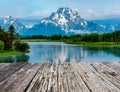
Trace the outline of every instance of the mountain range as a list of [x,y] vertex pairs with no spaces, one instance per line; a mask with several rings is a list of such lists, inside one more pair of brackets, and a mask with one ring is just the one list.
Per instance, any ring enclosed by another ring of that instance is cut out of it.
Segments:
[[22,32],[22,31],[26,30],[26,29],[25,25],[24,25],[15,18],[14,18],[11,16],[7,16],[0,21],[0,25],[3,29],[4,27],[4,30],[8,30],[11,24],[12,25],[13,25],[15,29],[16,33],[17,33],[21,34]]
[[[26,21],[23,19],[17,19],[10,16],[4,17],[6,18],[1,19],[0,24],[0,26],[6,30],[8,30],[9,26],[12,25],[15,27],[15,31],[20,34],[25,36],[32,35],[47,35],[47,36],[55,34],[70,35],[77,34],[94,33],[99,33],[99,34],[107,32],[112,32],[120,29],[120,23],[113,23],[115,24],[109,23],[102,23],[104,24],[98,23],[101,21],[88,21],[80,17],[80,15],[77,10],[73,10],[67,7],[61,7],[63,8],[59,8],[56,12],[54,12],[49,16],[45,18],[43,18],[35,22],[39,22],[37,23],[32,23],[26,24],[21,21]],[[31,22],[33,21],[35,20],[31,20]]]

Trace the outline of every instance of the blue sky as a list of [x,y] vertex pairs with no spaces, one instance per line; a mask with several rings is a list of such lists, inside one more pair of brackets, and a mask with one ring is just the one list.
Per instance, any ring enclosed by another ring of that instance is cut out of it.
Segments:
[[86,19],[95,19],[116,17],[120,16],[120,0],[0,0],[0,17],[4,17],[10,15],[15,17],[19,17],[36,16],[43,16],[41,17],[47,16],[51,14],[51,12],[55,12],[59,7],[69,7],[69,8],[78,10],[78,11],[81,16],[82,17]]

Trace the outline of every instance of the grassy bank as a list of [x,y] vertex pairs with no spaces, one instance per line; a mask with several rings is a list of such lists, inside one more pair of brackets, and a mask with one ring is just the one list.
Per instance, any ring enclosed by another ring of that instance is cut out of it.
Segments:
[[44,39],[24,39],[26,40],[22,40],[22,42],[52,42],[52,40]]
[[64,43],[73,44],[85,45],[90,46],[120,46],[120,42],[71,42],[67,41]]
[[7,50],[9,51],[4,51],[0,52],[0,57],[2,57],[14,55],[21,55],[22,53],[23,52],[12,50],[14,51]]
[[115,46],[120,45],[120,42],[75,42],[69,41],[65,40],[67,41],[63,40],[55,40],[41,39],[24,39],[26,40],[22,40],[22,42],[64,42],[70,44],[74,44],[83,45],[96,46]]
[[24,39],[26,40],[22,40],[22,42],[64,42],[61,40],[54,40],[42,39]]

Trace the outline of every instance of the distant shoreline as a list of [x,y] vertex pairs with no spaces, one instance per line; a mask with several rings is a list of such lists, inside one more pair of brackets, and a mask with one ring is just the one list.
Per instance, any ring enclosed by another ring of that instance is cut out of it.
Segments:
[[70,44],[84,45],[91,46],[120,46],[120,42],[72,42],[68,41],[56,40],[40,39],[24,39],[26,40],[22,40],[22,42],[62,42]]

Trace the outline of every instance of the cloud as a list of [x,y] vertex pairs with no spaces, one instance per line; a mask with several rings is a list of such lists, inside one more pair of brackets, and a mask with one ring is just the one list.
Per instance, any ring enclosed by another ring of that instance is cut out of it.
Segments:
[[89,9],[86,13],[82,14],[85,15],[83,17],[88,19],[95,18],[96,16],[96,18],[100,17],[100,13],[93,11],[95,10]]
[[79,11],[78,8],[74,8],[76,9],[72,9],[75,11]]
[[100,16],[100,14],[90,9],[89,8],[88,12],[90,15],[95,16]]
[[32,11],[31,15],[34,16],[40,16],[41,14],[42,13],[38,10],[33,10],[35,11]]
[[38,16],[45,17],[49,16],[50,12],[51,11],[45,10],[41,10],[43,11],[38,10],[34,10],[33,12],[32,10],[31,16]]
[[82,14],[82,17],[86,19],[100,19],[113,18],[120,16],[120,10],[119,9],[115,10],[106,10],[98,12],[95,11],[91,9],[88,9],[88,11]]

